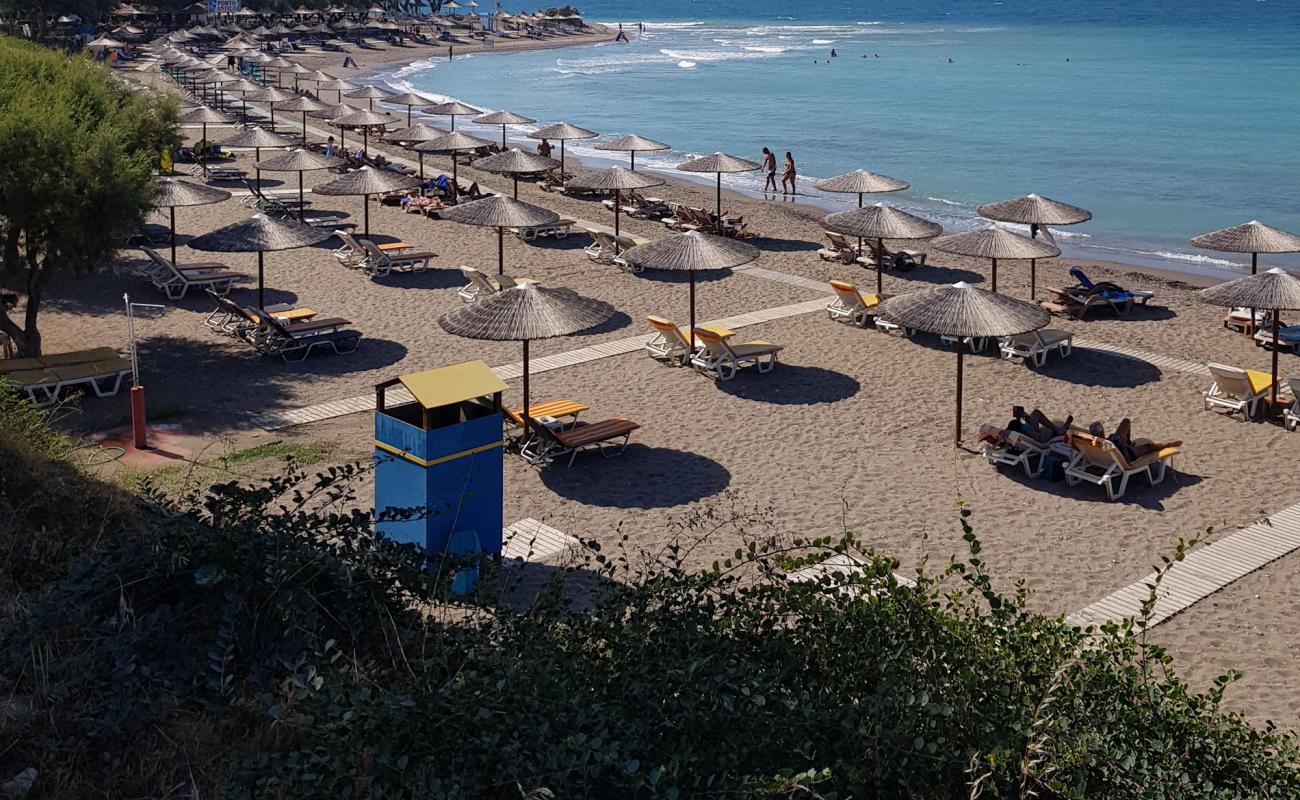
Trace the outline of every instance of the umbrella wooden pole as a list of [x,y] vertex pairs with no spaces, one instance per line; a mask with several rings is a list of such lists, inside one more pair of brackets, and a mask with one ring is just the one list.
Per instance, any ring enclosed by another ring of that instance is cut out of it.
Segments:
[[363,161],[368,155],[368,126],[362,128],[363,134],[363,142],[362,155]]
[[997,293],[997,273],[998,259],[994,258],[992,260],[992,271],[991,288],[992,292]]
[[304,149],[307,145],[307,123],[306,125],[307,112],[303,110],[302,115],[302,138]]
[[[1252,337],[1256,329],[1256,318],[1257,310],[1251,307],[1250,314],[1250,329]],[[1258,252],[1251,252],[1252,259],[1251,263],[1252,275],[1257,274],[1257,266]],[[1278,323],[1275,313],[1275,317],[1272,321],[1275,328]],[[1276,368],[1274,368],[1274,381],[1276,384]],[[1276,340],[1274,343],[1274,353],[1276,354]],[[1275,354],[1274,359],[1276,362],[1276,356]]]
[[260,163],[260,148],[255,148],[255,181],[259,195],[261,191],[260,176],[261,169],[256,168],[256,164]]
[[[615,237],[620,236],[620,222],[621,200],[621,192],[615,189],[614,206],[614,216],[615,226],[614,224]],[[618,252],[618,244],[617,241],[614,243],[616,255]]]
[[1273,309],[1273,316],[1271,320],[1272,334],[1272,377],[1271,398],[1270,402],[1273,409],[1276,410],[1278,401],[1277,391],[1278,373],[1279,334],[1280,322],[1279,317],[1280,309]]
[[452,197],[453,204],[459,204],[458,167],[457,154],[454,150],[451,154],[451,158],[453,170],[453,178],[452,185],[453,199]]
[[715,223],[719,232],[721,231],[721,172],[717,173],[716,194],[716,204],[717,218]]
[[450,115],[451,119],[450,129],[453,133],[455,130],[455,123],[456,115],[452,114],[454,115]]
[[527,437],[530,429],[530,396],[529,373],[529,339],[523,339],[523,400],[522,415],[524,423],[524,436]]
[[264,255],[263,251],[258,251],[258,310],[261,311],[265,308],[264,295]]
[[[1031,301],[1036,300],[1036,259],[1031,259]],[[1038,228],[1038,224],[1030,223],[1030,238],[1033,239],[1037,237]]]
[[498,275],[504,275],[504,227],[498,227],[498,262],[499,266]]
[[876,260],[877,284],[877,296],[881,295],[883,291],[883,239],[878,237],[877,244]]
[[632,150],[634,151],[630,151],[630,170],[635,172],[635,157],[636,151]]
[[566,173],[565,166],[565,140],[561,139],[561,179],[562,181]]
[[507,126],[504,124],[502,124],[502,145],[503,151],[507,146]]
[[407,128],[411,127],[412,123],[412,105],[407,105],[408,109]]
[[423,182],[425,179],[424,167],[423,162],[423,151],[417,151],[419,167],[419,172],[420,180]]
[[[862,255],[863,237],[859,236],[858,239],[858,251],[855,257]],[[859,209],[863,208],[864,200],[864,193],[858,193],[859,202],[858,207]],[[878,275],[878,287],[877,285],[878,293],[880,290],[880,280]],[[879,269],[879,265],[877,265],[878,271]]]
[[298,174],[298,186],[300,221],[305,222],[303,171],[299,169]]
[[513,180],[513,199],[518,200],[518,174],[514,173],[512,176]]
[[957,335],[956,340],[957,366],[956,381],[956,409],[954,435],[954,444],[960,444],[962,435],[962,415],[964,338]]
[[176,262],[176,243],[175,220],[175,207],[169,207],[170,223],[170,236],[171,258],[174,265]]
[[696,293],[695,270],[689,270],[690,299],[689,327],[689,346],[688,359],[693,355],[695,344],[695,336],[694,332],[696,325]]
[[363,201],[364,238],[369,239],[370,235],[369,226],[369,207],[368,203],[369,195],[362,195]]

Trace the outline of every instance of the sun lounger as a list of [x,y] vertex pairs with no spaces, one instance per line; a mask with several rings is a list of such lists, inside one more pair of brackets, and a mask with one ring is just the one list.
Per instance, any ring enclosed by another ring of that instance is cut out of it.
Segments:
[[598,448],[604,456],[612,455],[607,449],[617,448],[615,452],[620,453],[626,448],[632,432],[640,428],[639,424],[624,418],[617,417],[597,423],[577,422],[567,429],[556,430],[536,419],[529,418],[529,426],[534,436],[521,450],[521,455],[530,463],[543,465],[568,454],[570,466],[580,451]]
[[692,352],[685,330],[668,320],[653,315],[646,318],[657,332],[645,345],[646,352],[653,358],[679,366],[685,363]]
[[[1300,353],[1300,325],[1283,327],[1277,331],[1277,348],[1282,349],[1289,349],[1296,353]],[[1257,331],[1253,338],[1256,345],[1268,349],[1273,348],[1273,332],[1271,328],[1264,328]]]
[[476,269],[466,266],[461,266],[460,269],[465,276],[469,280],[469,284],[458,291],[458,296],[466,303],[473,302],[484,294],[491,295],[517,284],[512,277],[501,275],[488,275]]
[[366,239],[357,240],[366,252],[367,256],[359,268],[372,276],[384,276],[394,271],[415,272],[422,272],[428,269],[429,258],[436,257],[436,253],[422,251],[416,252],[404,249],[384,251],[373,242]]
[[[560,421],[566,427],[576,423],[579,414],[589,409],[586,405],[570,400],[557,400],[530,404],[529,409],[529,415],[532,419],[539,420],[550,419]],[[517,427],[523,426],[523,408],[519,407],[505,409],[505,419],[507,424]]]
[[1207,365],[1214,381],[1212,385],[1203,395],[1206,410],[1217,407],[1229,409],[1229,415],[1241,411],[1244,421],[1252,418],[1255,414],[1259,401],[1267,396],[1272,386],[1272,379],[1270,375],[1252,370],[1246,370],[1222,364],[1212,363]]
[[532,241],[538,238],[550,236],[559,239],[567,237],[576,221],[569,219],[561,219],[555,222],[545,225],[507,228],[510,232],[524,241]]
[[278,355],[286,362],[304,360],[316,347],[329,348],[336,354],[350,354],[357,350],[362,336],[360,332],[346,328],[351,322],[342,318],[316,319],[298,323],[285,322],[270,314],[264,312],[258,315],[264,325],[256,347],[264,353]]
[[999,345],[1002,358],[1021,357],[1027,363],[1031,363],[1037,367],[1043,366],[1049,353],[1053,350],[1057,350],[1062,358],[1068,357],[1072,351],[1073,334],[1067,331],[1054,329],[1041,329],[1027,333],[1001,339]]
[[189,290],[195,287],[210,288],[219,295],[226,295],[235,283],[248,280],[247,276],[225,269],[223,265],[211,262],[203,266],[196,265],[179,268],[155,250],[148,247],[141,247],[157,269],[150,271],[150,278],[156,287],[162,291],[168,299],[176,300],[183,299]]
[[131,372],[131,363],[111,348],[95,348],[87,350],[29,358],[0,361],[0,378],[24,394],[36,405],[49,405],[55,403],[64,389],[76,387],[88,387],[99,397],[109,397],[118,394],[125,379]]
[[1111,292],[1129,296],[1128,302],[1146,305],[1154,296],[1154,292],[1145,290],[1133,290],[1124,288],[1108,282],[1101,282],[1094,284],[1079,267],[1071,267],[1068,273],[1079,282],[1080,287],[1089,292]]
[[835,261],[848,264],[852,263],[861,254],[857,247],[849,243],[844,235],[829,231],[823,231],[828,241],[828,245],[818,250],[817,254],[822,260]]
[[635,246],[635,240],[625,236],[617,236],[598,231],[589,231],[593,241],[583,251],[591,260],[601,263],[614,263],[624,269],[631,271],[638,271],[637,267],[618,257],[620,253]]
[[1288,383],[1291,395],[1291,402],[1289,406],[1283,410],[1283,416],[1285,427],[1291,431],[1296,431],[1300,424],[1300,378],[1289,378]]
[[864,294],[852,284],[843,281],[831,280],[830,284],[836,295],[836,299],[829,304],[826,309],[830,320],[849,320],[855,325],[862,327],[870,325],[875,316],[875,310],[886,296],[875,294]]
[[[249,319],[247,313],[238,304],[226,297],[220,296],[210,290],[206,291],[215,304],[214,310],[204,319],[204,325],[215,332],[238,337],[251,326],[255,327],[260,324],[260,319]],[[268,314],[288,323],[299,323],[312,320],[319,315],[314,309],[298,307],[292,304],[275,304],[262,309]]]
[[731,380],[742,367],[754,365],[760,373],[770,372],[777,363],[778,354],[784,347],[763,341],[753,341],[740,344],[731,344],[726,337],[706,328],[696,327],[693,331],[696,341],[703,343],[703,348],[692,355],[690,363],[698,370],[715,375],[719,381]]
[[1104,487],[1110,500],[1115,501],[1124,495],[1130,478],[1136,475],[1145,475],[1152,486],[1164,480],[1174,456],[1180,452],[1177,442],[1161,446],[1130,463],[1111,441],[1084,434],[1071,434],[1070,441],[1076,451],[1075,459],[1065,468],[1066,484],[1073,486],[1085,481]]
[[1224,328],[1234,330],[1248,334],[1252,334],[1261,329],[1270,328],[1273,324],[1272,311],[1263,309],[1253,309],[1242,307],[1233,307],[1225,317],[1223,323]]
[[993,426],[984,426],[980,443],[981,453],[990,464],[1024,468],[1027,477],[1036,478],[1041,475],[1045,465],[1046,457],[1050,451],[1050,444],[1045,444],[1017,431],[1004,431]]

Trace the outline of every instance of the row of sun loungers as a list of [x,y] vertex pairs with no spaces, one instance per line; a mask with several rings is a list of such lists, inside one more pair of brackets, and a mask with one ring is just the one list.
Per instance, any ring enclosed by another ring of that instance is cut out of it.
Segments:
[[529,463],[542,466],[568,454],[568,466],[572,464],[578,453],[587,450],[599,450],[604,457],[621,453],[630,441],[630,435],[642,426],[621,416],[594,423],[578,420],[578,416],[590,407],[571,400],[557,400],[531,404],[529,408],[529,419],[525,422],[522,408],[510,408],[505,411],[506,424],[517,433],[518,453]]
[[981,442],[981,451],[988,463],[1023,469],[1029,479],[1041,477],[1050,459],[1054,457],[1064,462],[1063,472],[1067,485],[1074,486],[1083,481],[1103,487],[1112,502],[1125,495],[1130,478],[1143,475],[1152,486],[1163,481],[1171,471],[1172,460],[1180,451],[1180,442],[1157,444],[1144,440],[1135,440],[1134,445],[1150,447],[1146,453],[1130,461],[1114,443],[1104,438],[1094,436],[1081,429],[1072,429],[1066,435],[1045,443],[1024,434],[1012,431],[1001,431]]
[[57,401],[65,389],[89,389],[99,397],[115,396],[132,369],[131,363],[112,348],[97,348],[87,350],[58,354],[49,354],[34,358],[0,359],[0,380],[26,395],[31,402],[37,405],[51,405]]
[[663,318],[651,315],[648,320],[657,333],[646,342],[645,349],[652,358],[677,366],[688,365],[721,381],[733,379],[741,368],[752,366],[760,373],[770,372],[776,365],[782,346],[759,340],[742,343],[733,343],[734,332],[717,326],[698,326],[693,329],[694,347],[690,340],[690,332]]
[[925,264],[927,254],[921,251],[909,250],[890,251],[882,247],[878,253],[874,242],[864,242],[862,247],[852,243],[842,234],[829,231],[823,231],[829,243],[817,251],[819,259],[874,268],[880,263],[893,268],[902,270]]
[[139,276],[149,279],[170,300],[183,299],[191,288],[198,288],[210,290],[221,296],[228,294],[234,284],[247,281],[248,277],[240,273],[231,271],[221,262],[202,262],[178,266],[151,247],[141,246],[141,250],[149,259],[138,271]]
[[747,237],[746,223],[743,216],[733,216],[724,214],[720,220],[712,213],[706,210],[678,204],[669,203],[673,215],[662,218],[663,222],[669,229],[682,232],[697,231],[738,238]]
[[327,318],[319,316],[314,310],[287,306],[276,306],[265,309],[255,309],[242,306],[227,298],[209,293],[217,306],[203,323],[210,329],[247,343],[261,354],[279,356],[286,362],[304,360],[316,348],[326,348],[337,354],[349,354],[356,351],[363,336],[360,332],[348,328],[350,321],[342,318]]
[[[849,322],[859,327],[873,327],[891,332],[900,331],[906,336],[912,333],[877,315],[878,306],[888,295],[862,293],[854,284],[836,280],[829,284],[837,296],[826,308],[829,319]],[[1072,353],[1073,332],[1054,329],[1042,329],[1024,334],[998,339],[998,346],[1002,358],[1018,358],[1037,367],[1043,366],[1049,354],[1055,350],[1063,359]],[[964,340],[973,352],[982,352],[986,345],[985,340],[977,338]],[[949,343],[955,343],[955,338],[945,336],[940,339]]]
[[593,230],[590,234],[593,242],[584,249],[584,253],[593,261],[600,263],[614,264],[627,271],[633,272],[640,271],[636,266],[621,258],[620,254],[636,245],[636,241],[630,237],[603,233]]
[[415,250],[412,246],[404,242],[377,244],[369,239],[359,238],[344,231],[336,231],[335,235],[343,241],[343,246],[333,251],[334,257],[343,265],[352,269],[357,269],[372,277],[388,275],[393,272],[422,272],[428,269],[430,258],[437,257],[436,253]]

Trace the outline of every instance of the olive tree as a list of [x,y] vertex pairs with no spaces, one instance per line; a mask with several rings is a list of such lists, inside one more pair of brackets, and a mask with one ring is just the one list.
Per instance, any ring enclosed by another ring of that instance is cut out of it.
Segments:
[[25,301],[13,310],[0,310],[0,329],[16,342],[19,356],[36,356],[42,351],[37,320],[49,281],[56,272],[79,274],[101,267],[142,223],[151,206],[154,187],[152,176],[163,143],[172,140],[175,114],[173,104],[155,96],[130,91],[116,81],[107,68],[80,57],[71,57],[25,42],[0,39],[0,285],[20,294]]

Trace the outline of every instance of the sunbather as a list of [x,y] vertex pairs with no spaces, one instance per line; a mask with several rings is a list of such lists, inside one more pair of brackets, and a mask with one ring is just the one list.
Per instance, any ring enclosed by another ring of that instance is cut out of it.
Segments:
[[472,182],[468,189],[460,190],[459,191],[461,197],[467,197],[473,200],[481,199],[486,196],[481,190],[476,182]]
[[1012,410],[1012,418],[1004,429],[991,435],[987,433],[983,438],[996,443],[1005,432],[1016,432],[1029,437],[1041,443],[1047,443],[1056,438],[1064,436],[1072,424],[1073,416],[1067,416],[1065,423],[1056,423],[1039,410],[1035,409],[1027,414],[1022,406],[1015,406]]

